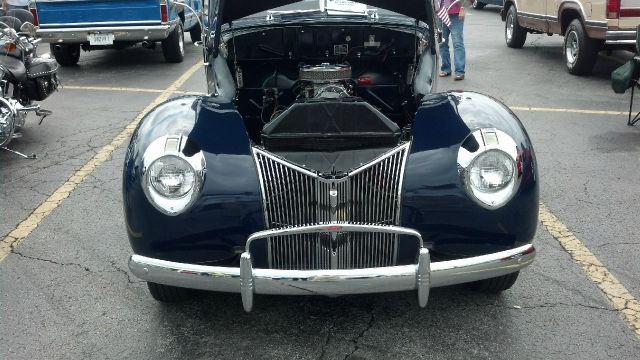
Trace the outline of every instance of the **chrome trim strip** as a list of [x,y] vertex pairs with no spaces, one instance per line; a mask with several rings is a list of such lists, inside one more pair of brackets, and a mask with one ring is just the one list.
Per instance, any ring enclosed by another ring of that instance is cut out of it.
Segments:
[[[604,22],[598,21],[585,21],[585,25],[590,27],[599,28],[608,28],[608,24],[605,20]],[[635,31],[634,32],[635,34]]]
[[636,45],[636,40],[607,40],[606,39],[605,44],[610,45]]
[[421,234],[417,231],[413,229],[398,226],[343,223],[335,222],[337,223],[330,223],[275,229],[260,231],[250,235],[246,242],[245,251],[249,253],[251,244],[254,240],[265,239],[276,236],[282,236],[306,234],[319,233],[338,233],[345,232],[368,233],[379,233],[394,234],[412,236],[417,238],[419,247],[423,248],[423,240]]
[[115,27],[94,27],[72,28],[51,29],[45,28],[39,28],[37,31],[38,34],[59,33],[87,32],[115,32],[137,30],[164,30],[168,29],[171,25],[168,24],[164,25],[147,26],[131,27],[125,27],[121,26]]
[[549,15],[543,14],[532,13],[522,12],[518,11],[517,15],[523,17],[540,20],[555,20],[556,18],[557,17]]
[[71,23],[48,23],[41,25],[47,28],[47,27],[60,26],[68,27],[73,26],[80,26],[103,25],[115,25],[117,26],[123,24],[158,24],[162,22],[158,20],[142,20],[140,21],[119,21],[97,22],[93,22]]
[[[426,268],[426,252],[421,250],[419,264],[376,268],[341,270],[284,270],[251,268],[250,278],[247,267],[250,263],[250,256],[242,257],[245,268],[243,272],[245,293],[244,306],[251,309],[253,303],[252,294],[305,295],[336,295],[359,294],[415,290],[419,288],[419,304],[422,305],[429,294],[424,289],[470,282],[505,275],[522,269],[531,264],[535,257],[535,248],[531,243],[517,248],[480,256],[455,260],[431,263],[428,272]],[[239,293],[241,289],[241,268],[208,266],[171,262],[132,254],[129,260],[129,268],[134,275],[142,280],[174,286],[204,290]],[[429,274],[427,286],[424,274]],[[418,273],[422,284],[418,286]]]
[[635,36],[637,32],[635,30],[631,31],[625,30],[612,30],[606,32],[607,35],[612,37],[615,36]]

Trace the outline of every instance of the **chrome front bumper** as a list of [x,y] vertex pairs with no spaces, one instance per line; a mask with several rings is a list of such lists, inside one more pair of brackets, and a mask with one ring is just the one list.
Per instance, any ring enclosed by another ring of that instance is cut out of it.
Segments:
[[[135,255],[130,256],[129,267],[135,276],[143,280],[162,284],[203,290],[240,293],[245,311],[252,311],[254,294],[289,295],[324,295],[328,296],[417,290],[419,306],[426,307],[430,288],[470,282],[505,275],[519,270],[531,264],[535,256],[535,247],[530,244],[513,249],[476,257],[431,263],[428,248],[422,247],[422,238],[417,231],[401,227],[341,224],[326,224],[259,232],[252,235],[247,242],[247,250],[241,255],[240,268],[207,266],[172,262]],[[395,233],[417,237],[421,247],[417,264],[376,268],[341,270],[286,270],[253,268],[249,248],[252,241],[269,237],[293,234],[321,232],[344,232],[342,231]]]
[[636,30],[609,30],[611,31],[606,31],[605,36],[605,44],[610,45],[636,45]]
[[60,28],[39,28],[37,31],[37,37],[42,39],[43,42],[54,43],[83,43],[88,41],[88,34],[110,33],[114,35],[114,41],[158,41],[166,39],[176,26],[177,22],[166,23],[168,24],[154,25],[106,27]]

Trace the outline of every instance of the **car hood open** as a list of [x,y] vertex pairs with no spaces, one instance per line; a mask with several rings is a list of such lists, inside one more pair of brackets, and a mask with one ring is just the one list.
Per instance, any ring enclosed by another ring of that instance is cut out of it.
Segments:
[[[222,23],[227,23],[259,12],[294,3],[300,2],[303,0],[219,0],[220,12]],[[430,24],[432,20],[432,0],[358,0],[358,2],[379,8],[395,12]]]

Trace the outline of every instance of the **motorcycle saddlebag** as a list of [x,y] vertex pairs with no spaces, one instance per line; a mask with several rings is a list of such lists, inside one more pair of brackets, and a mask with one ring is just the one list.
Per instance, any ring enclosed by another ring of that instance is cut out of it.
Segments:
[[27,67],[27,80],[25,83],[25,89],[27,94],[32,100],[41,101],[45,99],[53,92],[57,89],[58,85],[57,72],[58,68],[58,64],[54,59],[42,58],[34,58]]

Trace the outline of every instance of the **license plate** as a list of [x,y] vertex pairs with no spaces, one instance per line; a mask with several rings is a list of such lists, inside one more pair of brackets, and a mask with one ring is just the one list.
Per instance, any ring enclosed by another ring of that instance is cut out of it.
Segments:
[[112,45],[114,41],[114,34],[105,33],[103,34],[88,34],[87,37],[90,44],[91,45]]

